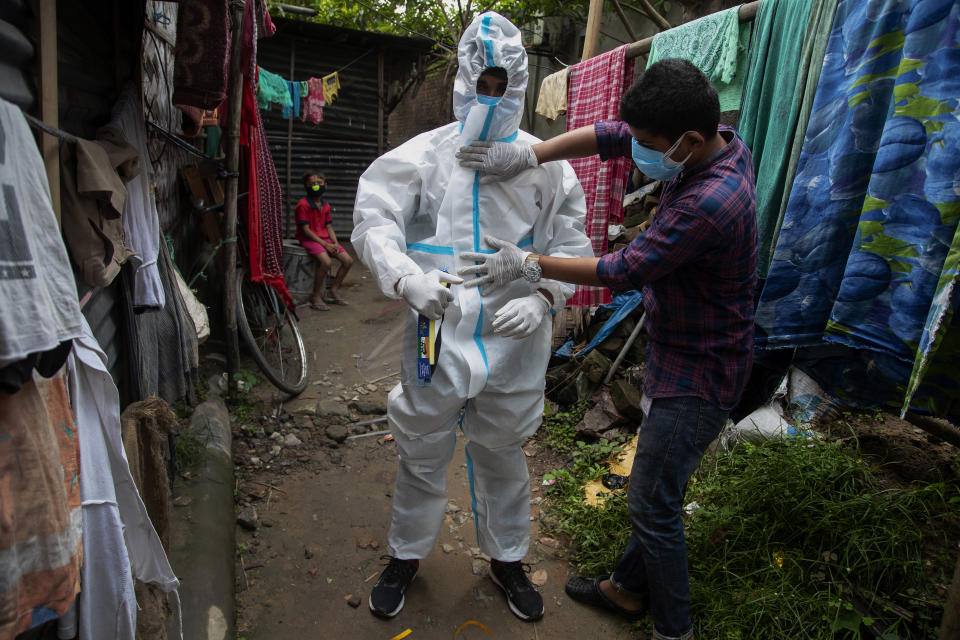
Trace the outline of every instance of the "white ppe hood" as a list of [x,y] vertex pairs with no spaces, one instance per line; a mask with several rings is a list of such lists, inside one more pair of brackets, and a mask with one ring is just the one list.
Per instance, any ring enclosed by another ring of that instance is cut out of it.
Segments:
[[[453,102],[454,114],[463,127],[461,134],[465,144],[475,140],[488,141],[512,141],[516,136],[523,112],[528,76],[527,54],[522,44],[520,30],[504,17],[494,12],[486,12],[477,16],[464,32],[458,47],[458,58],[459,66],[454,85]],[[476,84],[482,71],[491,67],[501,67],[508,73],[507,91],[495,105],[481,104],[477,99]]]

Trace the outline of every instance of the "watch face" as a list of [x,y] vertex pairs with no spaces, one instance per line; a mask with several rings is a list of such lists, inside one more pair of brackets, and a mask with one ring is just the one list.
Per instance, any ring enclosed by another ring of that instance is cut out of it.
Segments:
[[523,263],[521,271],[523,277],[528,280],[534,282],[538,281],[541,278],[542,270],[538,262],[530,260],[528,260]]

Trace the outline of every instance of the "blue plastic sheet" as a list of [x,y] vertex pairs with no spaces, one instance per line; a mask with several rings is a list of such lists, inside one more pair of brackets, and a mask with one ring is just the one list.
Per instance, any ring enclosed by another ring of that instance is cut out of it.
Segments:
[[575,342],[571,338],[556,350],[554,355],[566,358],[585,355],[607,339],[622,321],[632,313],[642,303],[642,295],[640,291],[632,290],[614,296],[611,303],[600,306],[599,309],[605,311],[613,310],[614,312],[603,325],[599,331],[583,350],[574,353]]

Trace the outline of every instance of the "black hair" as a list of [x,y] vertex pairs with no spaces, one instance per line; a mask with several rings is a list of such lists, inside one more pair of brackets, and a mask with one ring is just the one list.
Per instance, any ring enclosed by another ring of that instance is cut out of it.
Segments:
[[302,182],[305,187],[308,181],[312,176],[316,176],[325,181],[326,183],[326,179],[324,173],[320,171],[310,171],[303,174],[302,178]]
[[480,75],[489,74],[505,82],[508,82],[508,76],[507,72],[504,68],[500,67],[488,67],[482,70]]
[[710,80],[691,62],[677,58],[668,58],[651,65],[624,94],[620,102],[620,118],[632,127],[644,129],[653,134],[676,140],[686,131],[697,131],[708,139],[716,134],[720,115],[718,95]]

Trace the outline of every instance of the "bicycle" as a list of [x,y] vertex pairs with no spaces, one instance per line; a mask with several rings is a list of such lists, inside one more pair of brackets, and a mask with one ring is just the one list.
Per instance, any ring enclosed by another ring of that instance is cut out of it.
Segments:
[[[305,345],[294,315],[283,302],[271,286],[253,281],[249,274],[245,227],[241,222],[237,227],[236,241],[238,245],[235,283],[237,298],[237,324],[238,332],[249,353],[268,380],[279,389],[292,395],[300,394],[308,385],[308,365]],[[213,198],[221,201],[206,207],[202,199],[191,202],[197,214],[219,211],[225,205],[221,198]],[[201,274],[225,241],[221,241],[214,249],[213,254],[200,271]]]
[[247,267],[239,267],[234,281],[237,288],[237,320],[238,330],[251,355],[264,374],[276,387],[293,395],[299,394],[307,387],[308,368],[306,351],[302,337],[293,314],[279,298],[275,290],[267,284],[252,282]]

